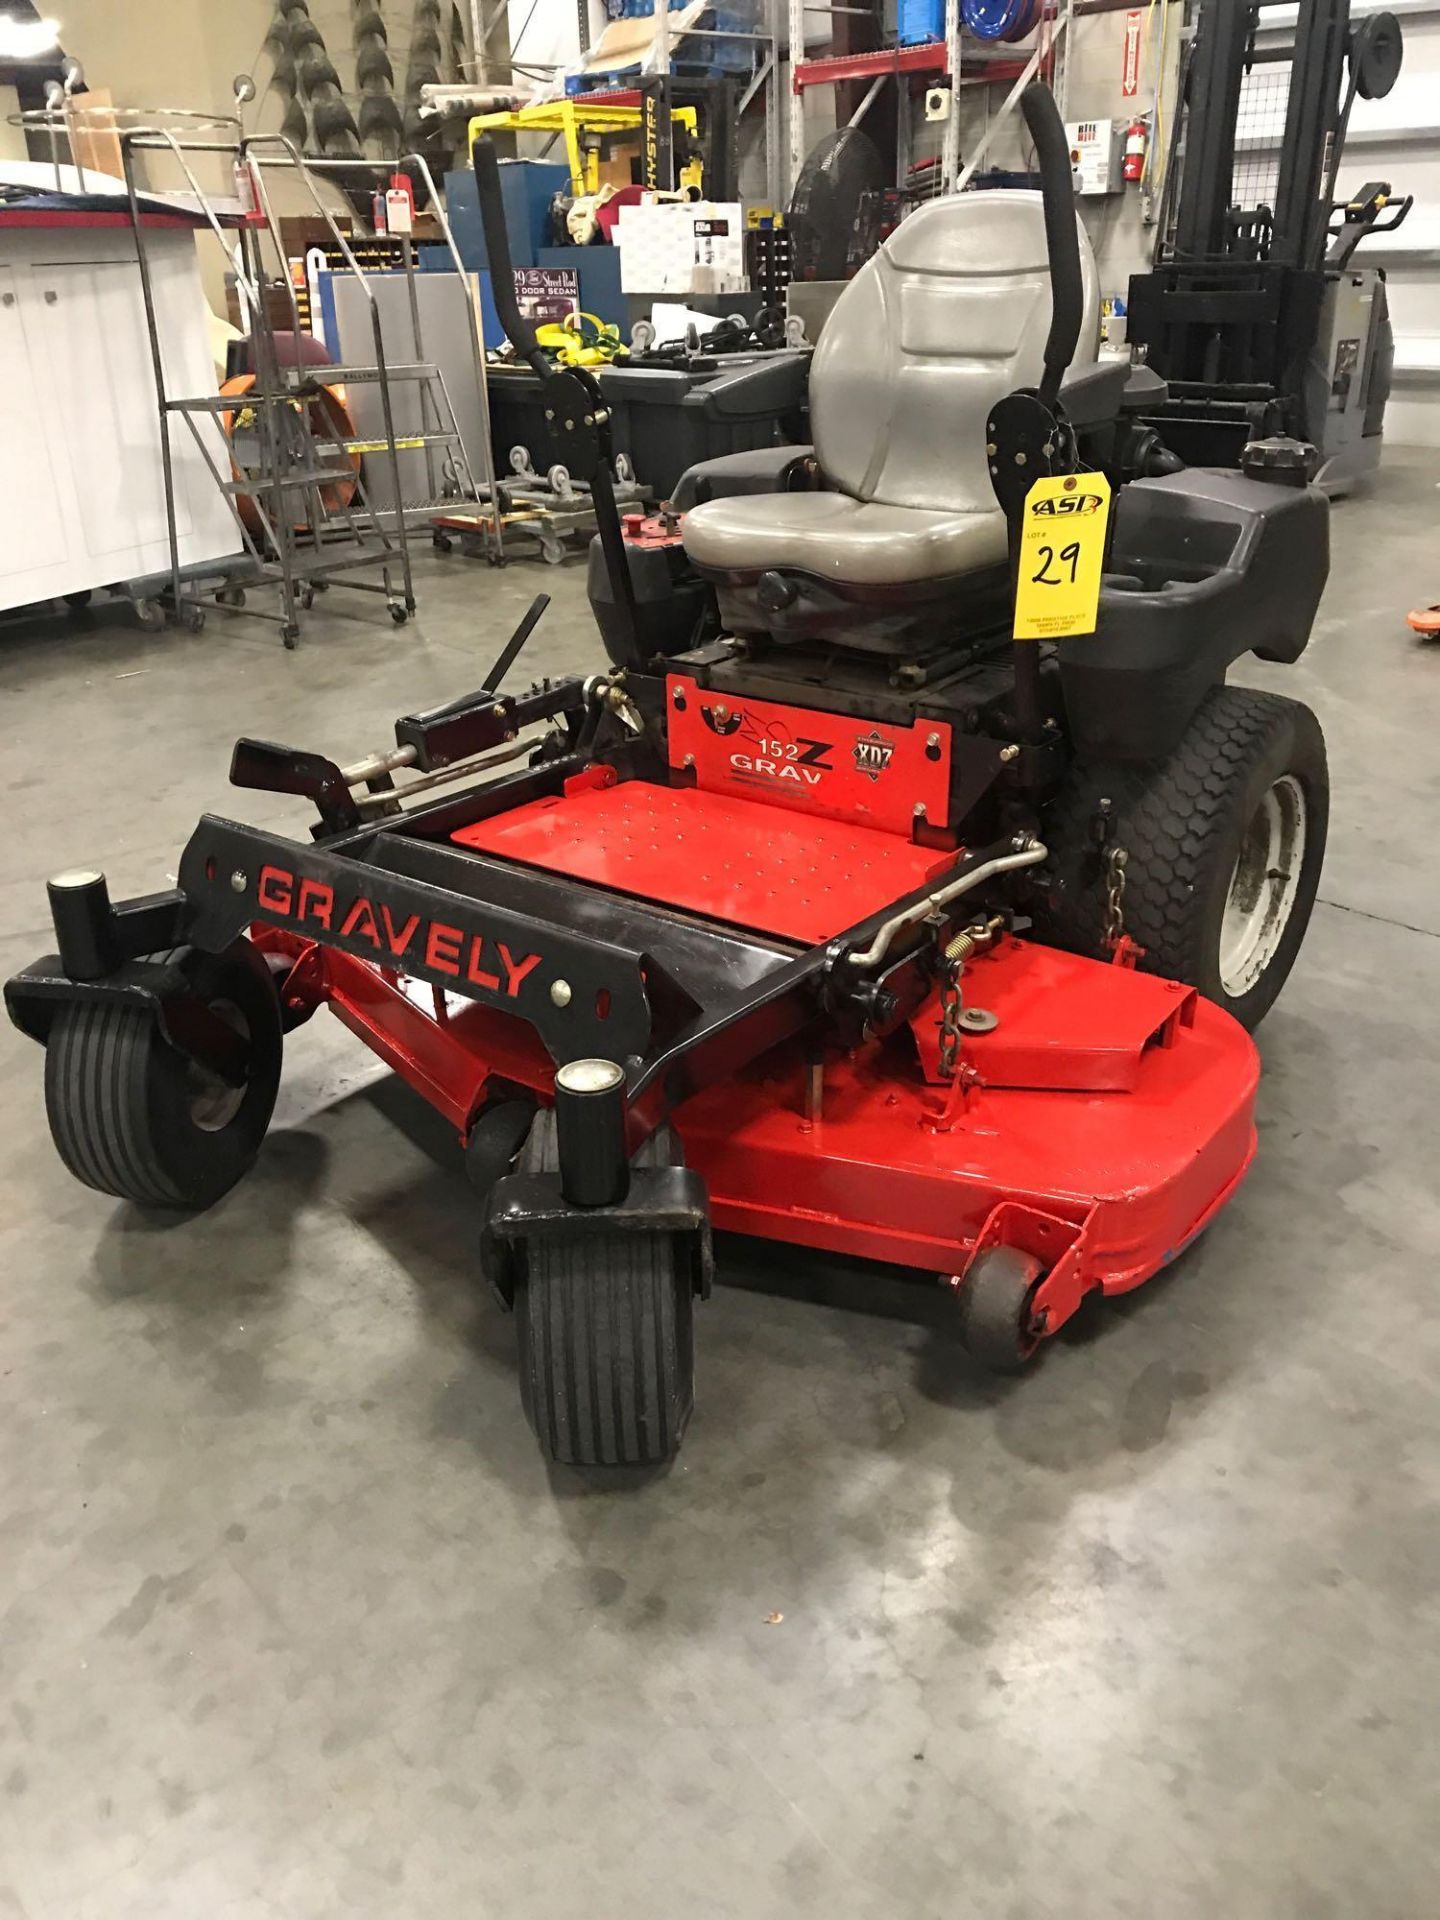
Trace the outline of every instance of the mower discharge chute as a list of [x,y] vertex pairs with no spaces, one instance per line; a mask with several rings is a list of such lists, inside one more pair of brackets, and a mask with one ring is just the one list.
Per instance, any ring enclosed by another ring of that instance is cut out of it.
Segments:
[[[1258,1059],[1250,1035],[1293,963],[1316,890],[1327,817],[1323,740],[1303,706],[1224,685],[1242,653],[1293,660],[1305,644],[1326,573],[1326,507],[1292,442],[1259,447],[1247,473],[1185,471],[1144,423],[1155,385],[1096,359],[1097,298],[1054,101],[1036,87],[1024,99],[1046,191],[969,193],[920,208],[860,272],[833,312],[810,375],[815,446],[729,456],[688,473],[672,510],[621,524],[611,491],[606,406],[587,369],[553,367],[514,306],[493,153],[474,149],[498,307],[513,344],[540,376],[557,455],[595,489],[592,597],[610,663],[604,672],[506,690],[540,600],[475,694],[396,722],[395,745],[345,768],[321,754],[242,739],[231,770],[237,785],[307,796],[318,810],[310,844],[207,815],[194,830],[173,891],[112,905],[99,872],[50,883],[58,949],[7,983],[11,1017],[46,1047],[46,1099],[57,1148],[82,1181],[145,1206],[206,1206],[254,1160],[276,1093],[283,1034],[325,1004],[456,1127],[485,1200],[483,1264],[519,1324],[523,1403],[547,1456],[578,1464],[662,1462],[676,1450],[691,1410],[693,1309],[710,1287],[714,1227],[938,1275],[971,1353],[997,1368],[1020,1367],[1090,1294],[1130,1290],[1172,1260],[1230,1198],[1252,1159]],[[1064,503],[1114,498],[1094,632],[1017,642],[1012,611],[1035,481]]]

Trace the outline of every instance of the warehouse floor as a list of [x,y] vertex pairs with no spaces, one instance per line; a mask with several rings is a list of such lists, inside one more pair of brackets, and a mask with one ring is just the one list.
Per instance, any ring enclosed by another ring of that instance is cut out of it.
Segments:
[[[940,1295],[735,1241],[722,1246],[724,1284],[699,1315],[699,1411],[668,1478],[599,1483],[543,1468],[517,1405],[513,1330],[476,1277],[476,1209],[443,1128],[331,1021],[295,1035],[275,1125],[253,1178],[205,1218],[159,1224],[74,1185],[44,1135],[39,1053],[6,1029],[0,1087],[9,1120],[0,1188],[0,1916],[36,1920],[420,1920],[453,1915],[988,1920],[1415,1920],[1434,1911],[1440,1532],[1437,1096],[1440,1091],[1440,656],[1404,628],[1406,606],[1437,595],[1435,456],[1394,450],[1375,494],[1335,512],[1335,568],[1314,645],[1299,667],[1254,676],[1316,705],[1329,733],[1337,800],[1322,900],[1295,978],[1263,1031],[1260,1161],[1234,1205],[1166,1277],[1057,1340],[1029,1378],[999,1385],[976,1376],[947,1333]],[[6,971],[48,945],[42,877],[75,862],[104,862],[117,894],[164,884],[200,809],[299,824],[304,809],[226,790],[228,745],[240,729],[352,756],[385,740],[392,715],[472,687],[530,594],[556,595],[528,660],[536,670],[593,665],[581,565],[488,567],[424,556],[418,624],[398,632],[357,595],[314,616],[294,656],[267,626],[213,617],[201,637],[140,635],[117,614],[0,630],[9,828],[0,847],[0,960]]]

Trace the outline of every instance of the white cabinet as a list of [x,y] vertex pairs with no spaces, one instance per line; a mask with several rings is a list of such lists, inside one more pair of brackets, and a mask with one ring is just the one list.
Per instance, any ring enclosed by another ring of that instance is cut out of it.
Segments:
[[[0,608],[163,573],[170,567],[159,423],[134,238],[127,227],[11,227],[0,212],[0,474],[7,513],[0,521]],[[168,394],[174,397],[206,395],[216,388],[193,238],[187,229],[163,227],[146,233]],[[186,419],[172,415],[170,429],[181,565],[186,567],[226,560],[243,545],[235,521]],[[202,414],[194,422],[220,474],[229,475],[229,456],[215,418]]]
[[5,503],[3,538],[7,555],[30,570],[47,568],[65,560],[68,542],[64,508],[52,463],[51,428],[46,418],[44,394],[33,377],[33,360],[26,328],[27,299],[22,305],[21,288],[28,284],[28,271],[0,265],[0,367],[5,370],[0,412],[0,497]]

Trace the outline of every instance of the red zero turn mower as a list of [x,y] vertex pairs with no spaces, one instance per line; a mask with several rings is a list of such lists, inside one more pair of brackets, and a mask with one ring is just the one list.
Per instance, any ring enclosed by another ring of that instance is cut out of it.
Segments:
[[[692,1409],[692,1311],[710,1286],[712,1226],[927,1272],[952,1292],[961,1339],[987,1365],[1019,1368],[1091,1293],[1133,1289],[1174,1258],[1232,1196],[1253,1157],[1257,1053],[1250,1036],[1293,964],[1315,896],[1328,812],[1323,737],[1303,705],[1224,684],[1242,653],[1292,662],[1305,647],[1327,571],[1327,510],[1297,442],[1258,442],[1243,472],[1183,471],[1153,432],[1156,380],[1097,357],[1097,287],[1053,99],[1036,86],[1023,99],[1045,189],[956,195],[918,208],[847,287],[807,373],[816,445],[730,455],[687,473],[671,511],[621,526],[611,491],[606,409],[586,370],[552,368],[514,306],[493,152],[474,150],[497,303],[513,343],[542,377],[558,458],[593,487],[592,599],[611,665],[604,672],[503,691],[543,596],[475,694],[396,722],[396,746],[344,768],[317,753],[241,739],[230,772],[236,785],[310,797],[313,845],[207,814],[183,851],[176,890],[112,904],[100,873],[67,873],[49,884],[58,948],[7,983],[12,1019],[46,1047],[47,1116],[62,1159],[90,1186],[148,1207],[203,1208],[251,1166],[273,1109],[284,1034],[325,1004],[457,1128],[486,1201],[482,1260],[518,1323],[524,1405],[546,1455],[573,1463],[655,1463],[674,1453]],[[1093,564],[1089,624],[1072,609]]]

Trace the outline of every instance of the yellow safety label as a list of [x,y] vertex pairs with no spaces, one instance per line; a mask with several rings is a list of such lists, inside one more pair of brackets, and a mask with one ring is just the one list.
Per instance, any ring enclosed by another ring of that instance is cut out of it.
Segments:
[[[384,438],[371,440],[346,440],[341,443],[346,453],[368,454],[391,450],[392,442]],[[425,443],[423,436],[401,436],[394,440],[393,445],[396,451],[421,449]],[[319,443],[324,448],[324,441]]]
[[1098,472],[1037,479],[1025,501],[1016,593],[1014,632],[1016,639],[1052,639],[1095,632],[1111,496],[1109,482]]

